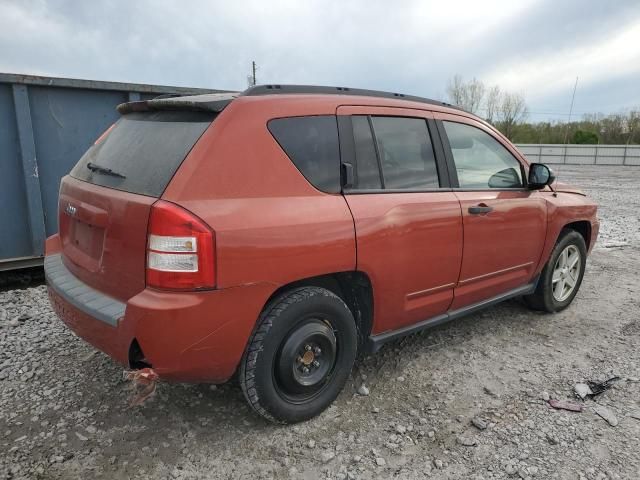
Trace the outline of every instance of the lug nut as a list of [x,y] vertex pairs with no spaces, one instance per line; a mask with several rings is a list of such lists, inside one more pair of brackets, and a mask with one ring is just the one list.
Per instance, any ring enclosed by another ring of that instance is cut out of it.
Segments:
[[321,353],[321,351],[320,347],[315,347],[314,349],[314,353],[317,355]]
[[316,361],[313,361],[313,366],[317,368],[321,365],[319,363],[316,359]]
[[307,367],[303,367],[302,371],[306,374],[307,373],[309,373],[309,368]]
[[305,345],[304,349],[306,350],[304,351],[311,351],[311,346],[309,345]]

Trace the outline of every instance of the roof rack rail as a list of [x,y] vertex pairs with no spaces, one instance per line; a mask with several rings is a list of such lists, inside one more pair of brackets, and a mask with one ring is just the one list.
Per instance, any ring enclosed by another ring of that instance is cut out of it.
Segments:
[[363,96],[405,100],[447,107],[463,110],[456,106],[451,104],[430,99],[406,94],[356,88],[328,86],[302,85],[287,85],[270,84],[251,87],[242,92],[241,96],[255,96],[277,94],[322,94]]

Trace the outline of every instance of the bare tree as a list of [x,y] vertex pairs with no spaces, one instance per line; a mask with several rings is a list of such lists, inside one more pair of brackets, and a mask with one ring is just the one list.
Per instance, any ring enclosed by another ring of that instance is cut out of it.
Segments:
[[499,110],[502,97],[502,93],[499,86],[496,85],[491,87],[488,91],[486,96],[485,107],[485,118],[487,122],[492,123],[496,121]]
[[497,124],[501,131],[510,139],[513,135],[515,126],[527,117],[527,107],[523,96],[517,93],[503,92],[498,85],[487,88],[482,81],[475,78],[466,82],[461,75],[457,74],[449,80],[447,87],[447,94],[449,102],[477,115],[483,109],[485,113],[484,117],[488,122]]
[[473,79],[466,84],[465,93],[465,104],[463,108],[472,113],[477,114],[481,108],[486,89],[484,83],[474,77]]
[[462,78],[459,74],[457,74],[449,80],[447,87],[447,94],[449,103],[458,106],[462,107],[464,100],[464,92],[465,86],[464,82]]
[[499,114],[499,120],[500,129],[507,138],[511,139],[513,135],[515,126],[527,117],[527,107],[523,96],[518,93],[507,93],[502,94],[502,99],[500,103]]
[[480,110],[486,89],[482,81],[475,78],[465,82],[458,73],[449,82],[447,89],[447,93],[449,102],[467,111],[475,114]]

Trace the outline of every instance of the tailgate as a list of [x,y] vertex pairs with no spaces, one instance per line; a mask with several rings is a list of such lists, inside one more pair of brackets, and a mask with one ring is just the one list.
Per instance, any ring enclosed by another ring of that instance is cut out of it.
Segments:
[[61,184],[59,202],[59,231],[62,247],[62,260],[71,273],[87,285],[109,296],[125,302],[145,288],[147,231],[151,207],[162,194],[189,152],[215,117],[215,113],[192,111],[150,111],[126,114],[89,149]]
[[82,281],[95,289],[125,302],[145,288],[145,262],[147,235],[147,225],[151,206],[156,200],[155,198],[118,191],[84,182],[68,176],[62,179],[59,203],[59,233],[62,245],[63,260],[69,270]]

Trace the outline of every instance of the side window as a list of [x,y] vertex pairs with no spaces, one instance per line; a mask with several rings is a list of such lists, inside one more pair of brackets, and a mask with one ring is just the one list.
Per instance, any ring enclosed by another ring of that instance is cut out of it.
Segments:
[[281,147],[307,180],[319,190],[331,193],[337,193],[341,191],[340,180],[340,155],[337,122],[336,117],[332,115],[323,115],[274,119],[268,122],[268,129]]
[[426,120],[417,118],[393,117],[371,117],[384,181],[384,189],[416,189],[439,188],[439,181],[434,152],[427,127]]
[[522,170],[520,162],[499,142],[490,135],[478,128],[468,125],[454,122],[444,121],[444,125],[452,152],[460,187],[470,189],[483,189],[494,188],[498,189],[523,187]]
[[352,120],[355,154],[356,159],[355,180],[353,188],[358,189],[378,189],[382,188],[380,173],[375,147],[368,116],[353,116]]

